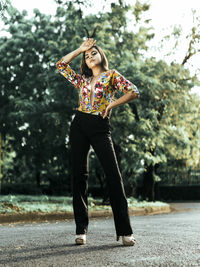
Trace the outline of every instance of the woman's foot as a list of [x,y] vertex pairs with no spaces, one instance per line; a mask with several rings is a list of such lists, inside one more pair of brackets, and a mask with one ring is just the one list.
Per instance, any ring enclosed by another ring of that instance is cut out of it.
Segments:
[[[134,246],[136,242],[136,241],[133,235],[129,235],[127,236],[122,236],[122,241],[123,245],[128,246]],[[120,236],[117,236],[117,241],[119,241]]]
[[75,243],[78,245],[85,245],[86,243],[86,234],[79,234],[81,235],[76,235]]

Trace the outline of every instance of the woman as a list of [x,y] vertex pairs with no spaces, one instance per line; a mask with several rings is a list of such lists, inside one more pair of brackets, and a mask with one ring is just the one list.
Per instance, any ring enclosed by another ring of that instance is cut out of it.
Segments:
[[[70,142],[72,153],[73,194],[73,207],[76,226],[76,244],[86,244],[86,236],[88,229],[88,203],[87,199],[88,159],[90,145],[92,146],[100,161],[106,176],[109,192],[109,196],[114,218],[117,241],[121,235],[123,244],[131,246],[135,244],[135,239],[133,236],[129,218],[127,200],[125,195],[123,183],[120,171],[118,165],[111,137],[111,130],[109,118],[112,108],[116,107],[129,101],[139,97],[139,93],[135,85],[134,85],[115,70],[108,70],[108,62],[104,53],[101,48],[94,44],[97,42],[91,38],[89,38],[83,42],[79,48],[60,59],[56,64],[58,71],[76,87],[79,89],[79,97],[80,103],[70,127]],[[69,64],[73,59],[83,52],[81,67],[81,75],[72,70]],[[112,100],[117,89],[121,91],[125,94],[114,102]]]

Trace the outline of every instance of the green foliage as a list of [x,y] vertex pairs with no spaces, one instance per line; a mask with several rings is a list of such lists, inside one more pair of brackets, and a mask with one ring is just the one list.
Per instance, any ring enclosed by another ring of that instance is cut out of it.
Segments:
[[[68,138],[70,125],[78,100],[78,92],[62,77],[58,74],[55,65],[60,58],[78,47],[86,35],[84,25],[91,33],[96,26],[99,27],[95,38],[108,57],[110,69],[116,69],[138,87],[141,95],[140,99],[116,108],[112,113],[111,123],[113,128],[113,138],[116,144],[121,148],[120,157],[120,166],[127,186],[132,187],[140,183],[148,166],[153,166],[154,179],[158,180],[163,177],[158,170],[164,165],[168,167],[172,162],[183,161],[186,168],[197,167],[199,163],[200,140],[199,125],[199,99],[194,98],[190,93],[190,89],[199,82],[193,77],[183,65],[173,63],[169,65],[162,60],[157,61],[153,58],[143,59],[143,51],[148,49],[148,42],[153,36],[148,20],[144,25],[140,24],[143,13],[150,7],[137,1],[134,7],[124,4],[122,0],[117,4],[111,4],[111,12],[101,13],[97,15],[89,15],[84,17],[81,10],[82,0],[77,5],[72,1],[68,1],[64,4],[57,0],[58,6],[55,17],[42,14],[38,9],[34,9],[34,17],[28,20],[26,11],[20,12],[11,6],[8,10],[8,16],[3,19],[10,37],[0,37],[1,84],[0,91],[0,121],[3,146],[3,180],[15,183],[35,182],[38,186],[44,184],[53,188],[67,184],[69,192],[71,171],[69,142]],[[94,169],[99,167],[91,153],[90,166],[94,178],[91,183],[98,183]],[[79,73],[80,59],[78,56],[72,63],[72,67]],[[133,28],[128,29],[127,14],[133,14]]]
[[[0,196],[0,213],[17,213],[40,212],[49,213],[56,212],[72,212],[72,197],[50,197],[45,195],[41,196],[14,195],[9,195],[5,196]],[[140,202],[133,198],[128,198],[128,206],[133,208],[135,207],[140,208],[156,207],[168,206],[168,204],[159,201],[155,202],[150,202],[142,201]],[[88,203],[89,211],[112,210],[110,206],[101,204],[101,199],[94,199],[89,196]]]

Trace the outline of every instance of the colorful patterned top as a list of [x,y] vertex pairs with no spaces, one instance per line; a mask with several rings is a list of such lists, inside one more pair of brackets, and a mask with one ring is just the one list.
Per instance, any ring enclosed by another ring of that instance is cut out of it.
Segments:
[[118,90],[124,93],[130,93],[135,94],[139,97],[139,92],[136,86],[115,70],[109,70],[102,73],[99,77],[94,87],[94,92],[93,105],[91,105],[90,101],[91,87],[90,83],[93,77],[87,77],[84,75],[77,74],[62,58],[56,63],[57,70],[77,88],[79,89],[79,100],[80,104],[78,110],[83,112],[88,113],[95,115],[99,115],[103,116],[105,112],[106,108],[111,102],[116,90]]

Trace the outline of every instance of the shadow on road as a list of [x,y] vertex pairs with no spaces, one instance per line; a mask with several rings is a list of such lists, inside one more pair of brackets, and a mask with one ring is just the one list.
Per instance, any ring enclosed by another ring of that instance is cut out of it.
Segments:
[[83,246],[77,245],[73,243],[74,244],[67,244],[51,246],[42,247],[30,248],[26,249],[10,250],[5,251],[4,253],[0,252],[0,258],[1,256],[0,264],[10,263],[14,263],[28,261],[37,259],[42,258],[55,256],[74,255],[84,253],[84,254],[89,253],[91,253],[95,251],[106,251],[110,249],[116,249],[114,248],[125,247],[121,244],[100,245],[92,246],[85,245]]

